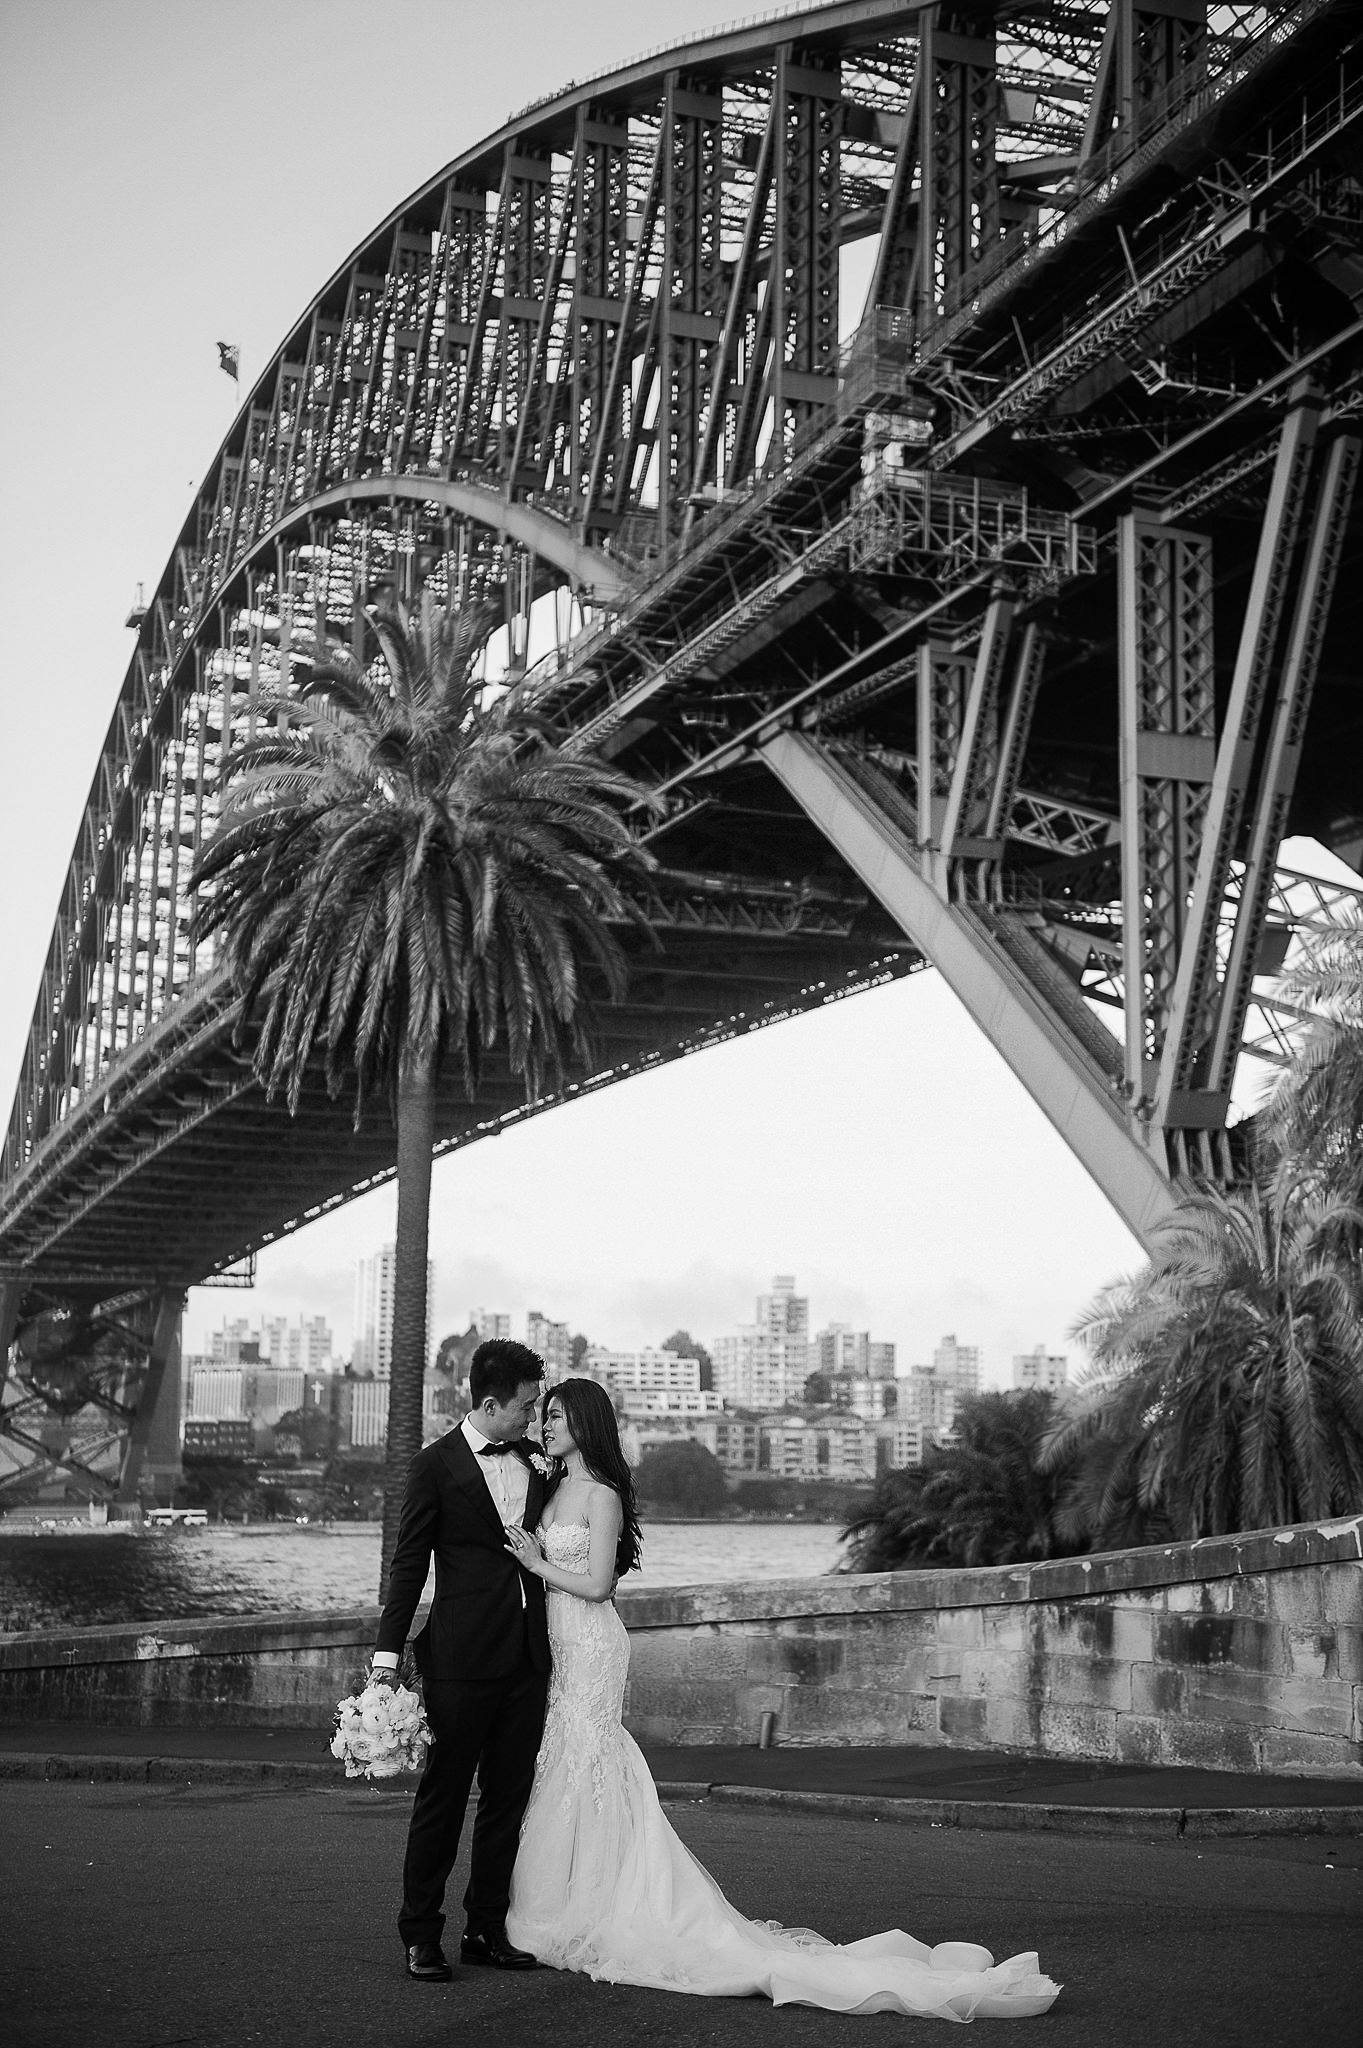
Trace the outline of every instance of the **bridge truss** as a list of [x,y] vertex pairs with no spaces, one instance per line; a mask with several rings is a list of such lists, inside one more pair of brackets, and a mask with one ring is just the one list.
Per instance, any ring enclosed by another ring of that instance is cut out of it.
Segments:
[[[389,591],[501,603],[500,662],[573,747],[601,749],[655,788],[663,808],[639,828],[663,864],[662,907],[584,1089],[931,963],[945,975],[1138,1235],[1149,1235],[1184,1181],[1233,1182],[1246,1166],[1230,1093],[1243,1054],[1283,1059],[1302,1021],[1273,991],[1278,970],[1353,894],[1281,872],[1281,839],[1308,832],[1357,868],[1363,844],[1354,584],[1363,375],[1363,45],[1344,0],[1209,6],[1205,0],[1025,0],[916,6],[841,0],[705,37],[566,88],[460,156],[381,224],[312,302],[244,403],[146,606],[71,858],[0,1163],[0,1354],[12,1372],[0,1419],[0,1492],[49,1468],[91,1491],[139,1485],[184,1292],[392,1171],[391,1131],[355,1133],[312,1078],[295,1119],[261,1097],[213,949],[192,937],[186,875],[214,819],[223,757],[255,728],[265,692],[304,682],[310,643]],[[451,1087],[440,1114],[447,1149],[537,1110],[503,1072],[470,1104]]]

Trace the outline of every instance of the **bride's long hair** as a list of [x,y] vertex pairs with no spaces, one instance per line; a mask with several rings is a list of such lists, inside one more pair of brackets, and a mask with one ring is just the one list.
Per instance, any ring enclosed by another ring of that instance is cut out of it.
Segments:
[[549,1388],[541,1403],[541,1425],[547,1422],[549,1403],[558,1399],[569,1431],[590,1476],[615,1491],[621,1502],[623,1517],[617,1548],[616,1569],[621,1575],[640,1566],[642,1537],[632,1476],[622,1449],[614,1407],[605,1389],[595,1381],[574,1377]]

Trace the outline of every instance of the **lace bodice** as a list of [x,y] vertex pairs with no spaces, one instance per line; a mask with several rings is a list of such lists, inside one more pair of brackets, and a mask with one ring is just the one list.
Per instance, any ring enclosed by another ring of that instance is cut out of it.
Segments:
[[586,1573],[590,1559],[590,1534],[585,1524],[560,1522],[549,1525],[544,1534],[545,1555],[550,1562],[565,1570]]
[[[593,1805],[600,1812],[607,1761],[618,1741],[629,1655],[628,1636],[611,1602],[593,1602],[546,1584],[546,1609],[552,1661],[545,1729],[536,1772],[537,1783],[549,1775],[562,1782],[565,1814],[589,1781]],[[566,1571],[585,1574],[590,1564],[590,1533],[583,1523],[553,1523],[543,1533],[546,1560]]]

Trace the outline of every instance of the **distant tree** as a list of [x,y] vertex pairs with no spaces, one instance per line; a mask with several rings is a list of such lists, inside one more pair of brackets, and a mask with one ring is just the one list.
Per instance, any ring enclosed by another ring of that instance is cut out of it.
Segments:
[[282,1414],[275,1426],[276,1439],[282,1436],[295,1436],[299,1441],[302,1457],[306,1459],[329,1458],[336,1448],[337,1425],[330,1411],[312,1404]]
[[1184,1540],[1356,1512],[1363,1506],[1363,1327],[1358,1252],[1363,1213],[1328,1190],[1340,1176],[1283,1168],[1269,1185],[1224,1193],[1210,1189],[1184,1199],[1161,1230],[1152,1259],[1135,1277],[1103,1290],[1078,1328],[1095,1361],[1079,1385],[1079,1400],[1046,1450],[1044,1461],[1056,1475],[1069,1475],[1061,1526],[1101,1548],[1132,1541]]
[[1055,1396],[1039,1389],[1020,1394],[987,1393],[965,1400],[957,1411],[954,1442],[929,1448],[921,1466],[887,1473],[879,1483],[870,1508],[845,1530],[849,1570],[868,1572],[944,1566],[973,1567],[1036,1561],[1081,1551],[1087,1545],[1062,1537],[1055,1517],[1066,1473],[1041,1469],[1041,1452],[1057,1426]]
[[804,1383],[803,1394],[804,1403],[809,1406],[829,1406],[833,1399],[833,1389],[828,1376],[820,1372],[815,1372],[808,1375]]
[[573,1370],[580,1370],[591,1340],[583,1334],[574,1334],[571,1339],[571,1365]]
[[729,1493],[722,1466],[708,1450],[692,1440],[659,1446],[645,1453],[634,1475],[639,1502],[666,1512],[681,1511],[691,1515],[703,1515],[726,1505]]
[[692,1357],[698,1361],[700,1369],[700,1383],[702,1391],[710,1391],[713,1387],[713,1364],[710,1352],[683,1327],[664,1340],[660,1348],[680,1357]]
[[475,1327],[471,1326],[465,1332],[451,1334],[442,1339],[436,1354],[434,1370],[457,1380],[466,1377],[472,1354],[480,1341]]

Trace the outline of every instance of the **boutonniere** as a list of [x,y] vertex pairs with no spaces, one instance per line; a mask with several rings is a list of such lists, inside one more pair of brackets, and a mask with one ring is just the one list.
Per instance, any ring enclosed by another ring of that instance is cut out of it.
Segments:
[[554,1461],[541,1452],[531,1451],[529,1455],[529,1464],[546,1480],[553,1476],[554,1468]]

